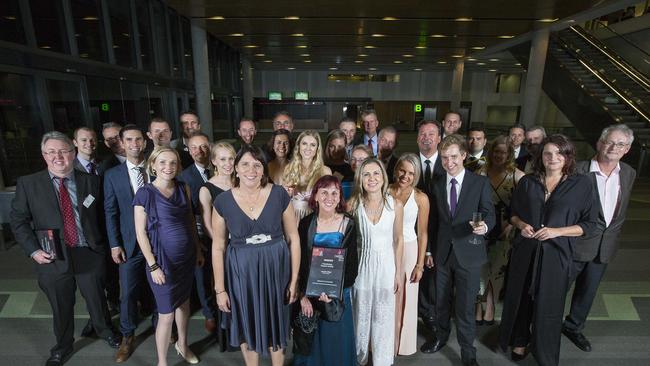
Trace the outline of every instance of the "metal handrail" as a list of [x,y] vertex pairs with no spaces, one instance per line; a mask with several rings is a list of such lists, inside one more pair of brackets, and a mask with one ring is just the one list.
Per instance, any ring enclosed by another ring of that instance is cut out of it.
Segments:
[[616,35],[618,37],[622,39],[634,48],[638,49],[641,52],[650,57],[650,54],[649,54],[644,50],[631,41],[626,37],[624,35],[620,34],[606,24],[600,21],[601,20],[596,20],[599,25],[604,28],[605,28]]
[[581,37],[610,59],[613,63],[617,65],[619,69],[643,87],[646,91],[650,91],[650,80],[645,75],[619,56],[612,52],[598,40],[580,27],[572,26],[569,28]]

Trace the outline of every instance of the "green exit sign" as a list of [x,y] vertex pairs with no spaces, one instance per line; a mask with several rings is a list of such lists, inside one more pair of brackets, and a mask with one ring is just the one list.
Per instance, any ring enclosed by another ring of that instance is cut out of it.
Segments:
[[110,106],[109,103],[102,103],[100,108],[101,108],[102,111],[107,112],[110,110]]
[[414,104],[414,111],[417,112],[422,112],[422,104]]

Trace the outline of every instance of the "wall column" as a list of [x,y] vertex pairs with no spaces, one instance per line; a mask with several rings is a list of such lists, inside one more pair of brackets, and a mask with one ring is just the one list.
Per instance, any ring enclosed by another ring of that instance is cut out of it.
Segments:
[[532,42],[530,51],[528,67],[526,75],[526,83],[524,93],[524,98],[521,115],[521,123],[528,127],[534,125],[535,123],[542,92],[542,85],[544,74],[545,63],[549,40],[549,27],[538,30],[533,33]]
[[201,125],[201,130],[205,133],[212,139],[213,137],[213,122],[211,104],[211,94],[207,36],[205,28],[205,20],[201,19],[191,19],[191,31],[193,59],[195,94],[197,112]]
[[464,59],[460,59],[456,61],[455,67],[453,73],[452,85],[451,90],[451,110],[458,111],[460,108],[462,97],[462,87],[464,71]]
[[253,72],[250,60],[242,55],[241,59],[243,79],[242,83],[243,95],[243,102],[244,116],[248,118],[253,118]]

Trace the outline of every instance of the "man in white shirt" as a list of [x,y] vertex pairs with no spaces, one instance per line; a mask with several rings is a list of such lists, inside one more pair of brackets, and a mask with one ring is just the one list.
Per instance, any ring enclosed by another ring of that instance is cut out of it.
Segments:
[[361,116],[364,126],[364,132],[363,139],[362,143],[372,149],[374,157],[378,156],[378,131],[379,121],[376,113],[374,109],[369,109],[362,112]]
[[487,142],[485,131],[481,128],[475,127],[469,129],[468,134],[469,153],[464,163],[465,167],[466,168],[473,172],[477,171],[484,165],[486,161],[484,148]]
[[516,124],[509,128],[509,136],[510,142],[513,147],[514,151],[514,156],[517,168],[523,171],[525,168],[526,161],[528,156],[528,152],[524,143],[525,141],[525,127],[520,124]]
[[97,136],[94,130],[87,127],[80,127],[75,130],[73,135],[74,137],[73,141],[74,145],[77,149],[77,154],[73,164],[75,169],[93,175],[99,175],[98,167],[98,163],[95,156],[97,145]]
[[570,312],[565,319],[562,332],[579,348],[586,352],[591,351],[591,344],[582,332],[600,283],[608,264],[612,261],[618,248],[618,243],[636,174],[633,168],[619,160],[629,152],[634,138],[632,130],[624,124],[615,124],[604,129],[597,143],[597,154],[589,161],[577,162],[576,169],[578,173],[587,174],[592,178],[593,187],[598,191],[600,210],[598,221],[598,231],[591,233],[586,233],[576,241],[574,249],[574,267],[575,287],[572,298]]
[[189,139],[192,134],[200,131],[200,123],[197,113],[191,110],[187,110],[180,114],[179,119],[181,129],[182,137],[171,141],[170,146],[178,151],[182,167],[185,168],[192,164],[192,159],[189,150]]

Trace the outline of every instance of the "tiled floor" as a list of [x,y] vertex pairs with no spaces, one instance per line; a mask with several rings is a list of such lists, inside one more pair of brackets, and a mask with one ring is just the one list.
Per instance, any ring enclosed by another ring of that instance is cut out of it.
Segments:
[[[604,366],[617,365],[633,366],[650,365],[650,239],[650,180],[640,180],[636,184],[621,241],[621,248],[615,261],[610,265],[593,308],[585,333],[592,342],[594,350],[590,353],[581,352],[566,339],[562,339],[561,364],[566,365]],[[43,365],[54,340],[48,302],[38,288],[31,263],[15,245],[7,252],[0,252],[0,365]],[[190,338],[192,349],[199,354],[203,364],[220,365],[244,365],[239,352],[220,353],[212,338],[205,337],[201,316],[195,315],[190,324]],[[65,365],[113,365],[113,351],[101,340],[80,338],[75,343],[76,354]],[[396,359],[395,365],[460,365],[459,350],[453,333],[452,340],[444,350],[434,355],[417,354]],[[479,364],[484,365],[503,365],[512,364],[506,356],[493,350],[498,330],[497,325],[490,328],[480,327],[477,341]],[[153,335],[148,322],[144,320],[137,332],[139,344],[134,354],[125,365],[151,365],[156,363]],[[85,323],[87,317],[83,302],[79,296],[76,311],[76,335]],[[169,355],[170,364],[183,365],[183,361],[170,350]],[[536,364],[529,358],[522,365]]]

